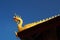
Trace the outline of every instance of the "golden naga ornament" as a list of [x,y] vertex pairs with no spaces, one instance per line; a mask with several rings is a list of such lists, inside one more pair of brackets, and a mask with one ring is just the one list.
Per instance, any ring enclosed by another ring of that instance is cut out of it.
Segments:
[[[53,16],[42,20],[35,22],[27,24],[23,26],[21,25],[23,25],[23,21],[22,18],[16,15],[13,17],[14,21],[17,23],[18,31],[19,32],[20,32],[29,28],[37,25],[41,23],[45,22],[54,18],[58,16],[60,16],[60,14]],[[15,33],[18,38],[17,33],[17,32],[15,32]]]

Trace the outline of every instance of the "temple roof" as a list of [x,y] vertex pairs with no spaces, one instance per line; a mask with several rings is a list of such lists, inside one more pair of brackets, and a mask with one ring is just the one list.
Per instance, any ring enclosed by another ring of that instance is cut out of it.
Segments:
[[[35,38],[34,35],[36,36],[36,35],[39,35],[45,31],[47,30],[55,30],[55,29],[60,27],[60,15],[52,17],[53,18],[47,21],[27,29],[21,32],[18,32],[18,36],[19,38],[24,39],[24,38],[28,38],[29,39],[30,38],[31,39],[31,37],[34,39]],[[33,37],[32,36],[33,36]],[[33,38],[34,37],[34,38]]]

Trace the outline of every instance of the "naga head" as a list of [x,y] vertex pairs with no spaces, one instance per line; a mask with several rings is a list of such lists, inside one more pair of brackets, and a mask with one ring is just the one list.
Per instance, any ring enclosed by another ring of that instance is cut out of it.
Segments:
[[18,23],[23,22],[21,17],[18,16],[16,15],[13,17],[14,21]]

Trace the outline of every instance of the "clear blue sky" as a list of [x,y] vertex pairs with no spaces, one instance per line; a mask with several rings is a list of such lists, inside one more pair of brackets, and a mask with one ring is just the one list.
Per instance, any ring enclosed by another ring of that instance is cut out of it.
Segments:
[[[23,26],[24,25],[28,23],[40,20],[44,19],[57,14],[60,13],[60,0],[0,0],[0,40],[17,40],[16,36],[15,36],[14,32],[17,31],[17,25],[13,20],[13,16],[16,11],[17,15],[21,16],[24,21],[24,22]],[[19,39],[18,38],[18,40],[19,40]]]

